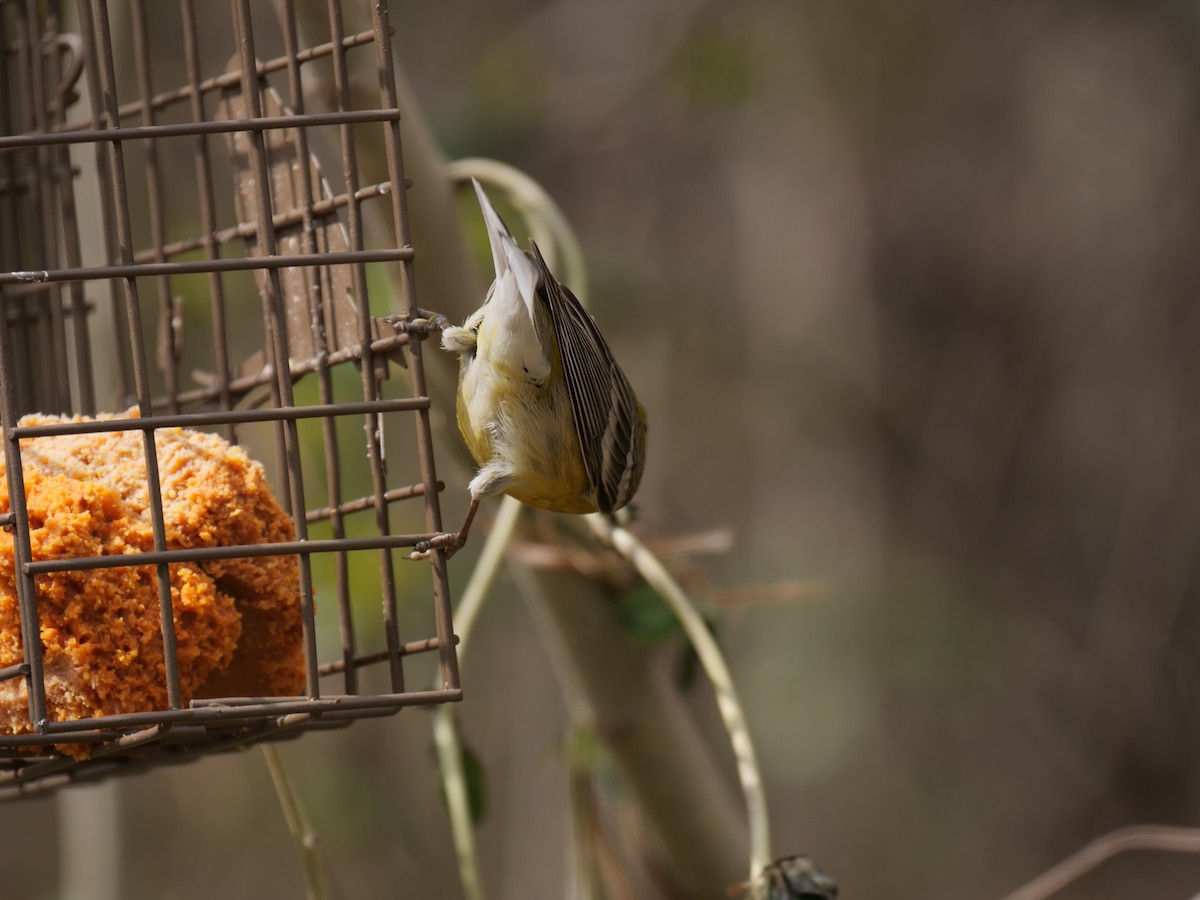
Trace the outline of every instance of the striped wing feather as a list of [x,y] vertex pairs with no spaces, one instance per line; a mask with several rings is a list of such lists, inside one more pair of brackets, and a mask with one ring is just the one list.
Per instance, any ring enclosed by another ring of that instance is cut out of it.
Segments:
[[535,243],[531,242],[559,349],[573,412],[577,435],[589,480],[596,493],[597,505],[602,512],[610,512],[623,506],[630,500],[637,485],[636,468],[640,462],[642,436],[637,402],[630,384],[618,365],[597,326],[575,296],[554,278]]

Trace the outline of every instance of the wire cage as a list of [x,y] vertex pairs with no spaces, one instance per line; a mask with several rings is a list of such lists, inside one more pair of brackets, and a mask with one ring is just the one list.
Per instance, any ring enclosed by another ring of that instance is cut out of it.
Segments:
[[[349,31],[341,2],[264,4],[235,0],[227,8],[185,0],[172,4],[133,0],[0,0],[0,402],[7,495],[0,517],[0,798],[9,799],[155,765],[461,697],[444,554],[436,550],[414,563],[411,548],[442,529],[419,331],[392,327],[387,312],[417,318],[387,3],[372,1],[369,28]],[[406,657],[433,653],[440,688],[413,691],[406,681]],[[397,602],[400,594],[429,600],[415,616]],[[355,64],[371,71],[369,91],[353,78]],[[425,633],[403,634],[414,618]]]

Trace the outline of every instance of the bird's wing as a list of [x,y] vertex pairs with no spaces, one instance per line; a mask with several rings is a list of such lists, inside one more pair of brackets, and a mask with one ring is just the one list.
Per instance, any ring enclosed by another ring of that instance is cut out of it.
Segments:
[[531,242],[560,352],[564,374],[572,406],[577,435],[589,480],[596,491],[598,508],[605,513],[626,505],[636,489],[638,468],[643,450],[644,434],[637,401],[630,385],[593,320],[570,290],[555,279],[535,243]]

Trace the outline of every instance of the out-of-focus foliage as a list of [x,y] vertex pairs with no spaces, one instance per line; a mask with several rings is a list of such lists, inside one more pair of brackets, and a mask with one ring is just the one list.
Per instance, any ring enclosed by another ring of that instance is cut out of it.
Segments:
[[[650,415],[650,460],[639,505],[649,533],[732,525],[738,549],[710,570],[722,585],[803,578],[824,586],[818,598],[793,606],[753,605],[728,612],[723,630],[766,768],[778,852],[809,852],[854,897],[986,898],[1011,889],[1098,832],[1132,821],[1192,822],[1199,817],[1195,554],[1200,542],[1197,407],[1197,289],[1200,20],[1191,4],[804,3],[471,4],[451,20],[425,8],[401,41],[420,93],[454,153],[501,152],[544,182],[579,227],[594,270],[593,308],[639,388]],[[494,144],[466,144],[479,61],[532,45],[544,79],[515,108],[516,128]],[[1200,862],[1143,858],[1116,864],[1081,887],[1084,896],[1178,896],[1200,884]],[[449,41],[474,63],[461,71],[438,63]]]

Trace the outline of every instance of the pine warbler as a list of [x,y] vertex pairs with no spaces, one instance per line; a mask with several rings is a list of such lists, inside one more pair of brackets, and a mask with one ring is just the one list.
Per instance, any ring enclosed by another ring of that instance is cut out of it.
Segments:
[[481,499],[504,492],[533,507],[567,513],[613,512],[627,504],[639,486],[645,458],[645,413],[596,324],[569,289],[554,278],[534,241],[531,254],[521,250],[477,181],[473,181],[485,221],[496,275],[481,307],[462,324],[443,328],[442,347],[461,356],[456,419],[468,448],[480,468],[469,484],[471,504],[464,524],[458,533],[438,536],[429,545],[458,549],[464,543]]

